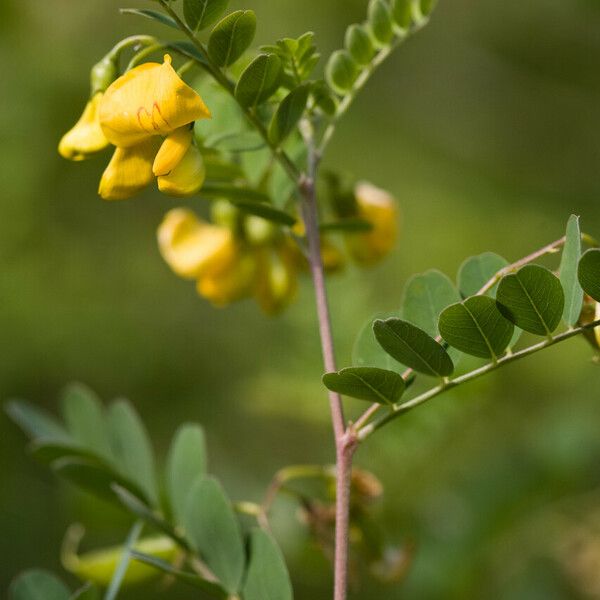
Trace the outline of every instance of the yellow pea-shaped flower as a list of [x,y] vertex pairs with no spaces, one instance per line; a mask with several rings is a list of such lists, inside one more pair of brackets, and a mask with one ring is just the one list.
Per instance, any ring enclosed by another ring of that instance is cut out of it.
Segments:
[[174,272],[183,278],[198,279],[231,263],[236,253],[236,245],[231,231],[227,228],[209,224],[201,220],[190,210],[182,208],[178,208],[170,211],[166,214],[158,230],[158,241],[160,251],[164,259]]
[[102,92],[98,92],[89,100],[78,122],[61,138],[58,148],[60,155],[69,160],[78,161],[86,159],[107,147],[109,143],[104,134],[100,125],[98,109],[103,95]]
[[193,136],[193,132],[190,126],[187,125],[176,130],[167,136],[161,145],[153,164],[153,172],[156,177],[167,175],[172,171],[183,158],[190,147]]
[[99,107],[100,123],[106,137],[114,146],[125,147],[134,146],[150,136],[166,136],[178,129],[196,120],[210,117],[210,112],[199,95],[180,78],[172,67],[170,55],[166,55],[163,64],[155,63],[146,63],[132,69],[112,83],[105,92]]
[[178,163],[172,169],[168,174],[162,175],[157,178],[158,186],[160,191],[171,196],[182,197],[190,196],[198,192],[201,188],[204,182],[206,175],[206,168],[200,151],[195,145],[191,145]]

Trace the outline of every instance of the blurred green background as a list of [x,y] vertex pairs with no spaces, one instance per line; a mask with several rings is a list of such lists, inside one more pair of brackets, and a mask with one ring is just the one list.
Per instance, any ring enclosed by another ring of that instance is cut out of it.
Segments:
[[[146,420],[160,457],[179,422],[196,419],[207,427],[212,467],[235,499],[259,500],[273,472],[287,463],[332,461],[327,403],[319,379],[322,370],[309,282],[304,280],[297,302],[280,318],[266,319],[251,302],[216,311],[196,296],[192,284],[174,277],[158,255],[154,230],[173,201],[150,191],[134,201],[105,204],[95,194],[105,158],[74,165],[56,155],[57,141],[79,115],[87,93],[89,67],[122,36],[158,30],[149,22],[118,14],[119,0],[3,0],[0,4],[0,56],[1,60],[0,263],[1,398],[24,397],[55,411],[61,387],[72,379],[86,382],[106,399],[128,396]],[[584,230],[600,237],[600,4],[595,0],[442,0],[429,27],[406,44],[379,71],[340,128],[325,162],[393,191],[402,206],[403,233],[398,248],[384,264],[369,272],[354,270],[329,282],[340,365],[349,364],[354,335],[372,312],[397,308],[404,283],[411,274],[436,266],[453,278],[464,257],[491,249],[513,261],[561,235],[569,213],[581,214]],[[584,340],[575,339],[480,380],[397,421],[358,452],[357,464],[371,469],[385,485],[385,495],[374,512],[392,541],[416,543],[416,558],[405,582],[388,588],[365,579],[353,597],[367,599],[527,599],[600,598],[600,373]],[[36,565],[60,570],[58,552],[66,526],[77,519],[87,526],[87,547],[123,540],[129,523],[124,516],[58,481],[26,455],[24,437],[3,414],[0,418],[0,580],[3,589],[18,570]],[[365,0],[232,0],[231,8],[254,8],[259,18],[258,43],[314,29],[324,54],[341,45],[345,25],[365,18]],[[294,518],[293,504],[279,503],[275,528],[288,557],[298,600],[329,598],[330,569]],[[147,588],[122,594],[127,600],[155,597]],[[171,598],[192,598],[189,590],[177,587],[168,593]]]

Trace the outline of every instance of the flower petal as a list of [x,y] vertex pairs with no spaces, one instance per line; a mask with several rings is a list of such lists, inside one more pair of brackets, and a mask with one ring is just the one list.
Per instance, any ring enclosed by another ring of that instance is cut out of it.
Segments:
[[184,156],[172,170],[167,175],[159,176],[157,181],[159,190],[164,193],[173,196],[181,197],[190,196],[199,191],[203,184],[206,176],[206,171],[203,159],[199,150],[196,146],[192,145],[188,149]]
[[186,125],[169,134],[163,142],[156,156],[153,166],[153,171],[155,176],[163,176],[169,174],[181,160],[189,148],[192,142],[193,134],[192,128],[188,125]]
[[158,143],[157,139],[150,139],[130,148],[116,148],[112,158],[102,176],[99,187],[99,195],[106,200],[119,200],[131,197],[138,193],[153,181],[152,165]]
[[182,208],[178,208],[170,211],[166,214],[158,230],[158,240],[160,252],[167,263],[176,274],[185,278],[197,279],[228,265],[235,255],[236,247],[231,230],[227,228],[211,225],[197,218],[192,211]]
[[88,102],[80,118],[77,122],[62,138],[59,144],[58,149],[59,153],[66,159],[77,161],[83,160],[102,150],[108,146],[109,142],[106,138],[100,126],[98,108],[103,95],[101,91],[93,96]]
[[179,77],[171,65],[171,56],[166,55],[163,64],[153,63],[146,63],[132,69],[119,78],[106,90],[100,108],[100,122],[105,135],[115,146],[126,147],[131,146],[150,136],[157,135],[164,136],[193,121],[210,117],[210,113],[200,96]]

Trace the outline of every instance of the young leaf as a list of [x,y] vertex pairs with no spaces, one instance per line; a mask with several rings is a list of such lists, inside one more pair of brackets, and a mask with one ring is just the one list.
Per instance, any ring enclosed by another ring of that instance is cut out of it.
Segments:
[[70,592],[60,579],[48,571],[36,569],[32,569],[21,573],[12,583],[9,589],[8,594],[9,600],[69,600],[70,596]]
[[42,409],[26,401],[14,399],[8,402],[6,407],[6,411],[9,417],[31,438],[51,442],[72,443],[73,441],[70,435],[58,421],[53,416]]
[[393,36],[392,21],[392,17],[389,6],[385,0],[371,0],[368,7],[368,21],[374,38],[380,45],[384,46],[389,44]]
[[[490,279],[503,268],[510,264],[503,257],[491,252],[486,252],[479,255],[468,258],[460,266],[457,278],[459,290],[464,297],[469,297],[477,294]],[[491,297],[495,297],[497,285],[487,292]]]
[[547,269],[538,265],[526,265],[513,274],[508,275],[501,280],[498,287],[496,300],[500,310],[505,317],[525,331],[540,335],[550,335],[559,324],[563,311],[565,299],[561,284],[557,277]]
[[445,309],[440,316],[439,329],[442,337],[450,345],[468,354],[483,358],[490,358],[495,360],[504,352],[511,340],[514,328],[513,324],[505,319],[498,309],[495,301],[487,296],[473,296],[460,303],[454,304]]
[[309,84],[302,84],[291,91],[283,100],[278,107],[270,123],[268,134],[272,143],[278,145],[293,131],[302,116],[307,104],[310,87]]
[[44,463],[48,464],[60,458],[69,457],[81,458],[107,466],[105,462],[95,453],[89,450],[73,444],[69,443],[51,441],[49,442],[43,439],[36,439],[30,444],[29,449],[33,457]]
[[157,11],[149,9],[123,8],[119,10],[123,14],[129,14],[142,16],[149,19],[156,21],[162,24],[178,30],[179,28],[176,22],[169,16]]
[[111,443],[116,461],[122,473],[141,488],[154,507],[158,504],[158,494],[153,452],[148,434],[138,414],[129,402],[125,400],[120,400],[113,403],[108,412],[108,420]]
[[154,568],[164,574],[172,577],[177,580],[202,590],[212,598],[221,600],[225,600],[228,596],[227,592],[218,584],[202,578],[195,573],[188,571],[183,571],[177,568],[161,559],[133,550],[131,551],[131,558]]
[[422,329],[432,337],[439,336],[438,324],[439,316],[446,307],[461,300],[460,295],[451,280],[445,275],[439,271],[433,269],[421,274],[415,275],[409,280],[405,288],[402,304],[402,315],[404,319]]
[[173,513],[178,524],[182,524],[187,499],[193,484],[199,476],[206,475],[207,469],[207,455],[204,431],[199,425],[191,424],[184,424],[177,430],[168,455],[166,472],[167,478],[167,489]]
[[336,50],[330,57],[325,68],[325,77],[328,84],[334,91],[341,95],[345,95],[352,87],[358,75],[358,67],[350,55],[346,50]]
[[192,546],[202,557],[221,583],[230,594],[236,594],[240,587],[245,565],[245,553],[239,525],[230,502],[218,481],[211,477],[199,477],[195,482],[189,495],[184,517],[184,528]]
[[75,443],[108,459],[112,458],[110,444],[106,424],[104,409],[101,402],[95,393],[82,384],[75,383],[68,386],[63,393],[61,400],[62,413],[68,429]]
[[362,25],[354,24],[346,29],[345,40],[345,47],[356,63],[363,66],[369,64],[375,53],[375,49],[373,43],[369,34]]
[[579,262],[578,271],[578,279],[585,293],[592,297],[595,301],[600,302],[600,249],[594,248],[586,251],[583,255]]
[[250,535],[250,556],[248,570],[244,586],[243,594],[244,600],[293,600],[293,591],[284,558],[278,546],[269,534],[262,529],[254,528]]
[[391,13],[394,24],[403,32],[407,30],[412,25],[412,6],[415,0],[393,0],[391,9]]
[[319,80],[314,82],[313,83],[311,89],[311,95],[315,105],[325,114],[329,116],[335,115],[337,108],[337,99],[333,94],[331,90],[324,80]]
[[243,72],[240,77],[235,88],[235,96],[240,104],[245,107],[255,107],[264,102],[277,90],[280,84],[282,71],[280,58],[273,54],[261,54],[254,59]]
[[436,6],[438,0],[420,0],[420,9],[423,16],[428,16],[432,13]]
[[404,379],[396,372],[373,367],[349,367],[336,372],[326,373],[322,379],[325,386],[330,390],[351,397],[387,405],[393,404],[399,400],[405,388]]
[[226,8],[229,0],[183,0],[183,10],[185,19],[187,24],[194,32],[198,32],[217,21]]
[[418,372],[428,375],[443,377],[448,376],[453,372],[454,368],[453,362],[443,347],[424,331],[408,322],[397,318],[391,318],[384,321],[380,320],[375,321],[373,328],[377,340],[386,352],[390,354],[393,358]]
[[208,41],[208,53],[210,57],[218,66],[223,67],[229,66],[238,60],[248,48],[251,44],[254,38],[256,30],[256,18],[255,13],[251,10],[239,10],[225,17],[216,25],[211,34]]
[[399,313],[378,313],[365,322],[358,334],[353,345],[352,356],[352,362],[354,366],[365,367],[370,366],[401,373],[405,371],[407,366],[400,364],[387,353],[376,340],[373,329],[373,323],[375,319],[379,319],[383,320],[390,318],[397,317]]
[[559,271],[559,276],[563,289],[565,297],[565,303],[563,311],[563,319],[566,324],[571,327],[577,323],[582,309],[583,297],[583,291],[577,278],[577,269],[581,254],[581,235],[579,223],[579,217],[575,215],[571,215],[567,224],[565,245],[563,249]]

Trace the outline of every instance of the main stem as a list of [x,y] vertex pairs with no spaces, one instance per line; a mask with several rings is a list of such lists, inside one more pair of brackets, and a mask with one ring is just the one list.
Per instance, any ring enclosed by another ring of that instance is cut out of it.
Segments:
[[[349,519],[351,473],[352,469],[352,460],[357,441],[354,432],[346,429],[341,395],[330,391],[329,398],[336,448],[336,511],[335,534],[334,585],[334,600],[346,600],[348,576]],[[308,154],[307,176],[300,184],[303,199],[302,210],[308,244],[308,254],[310,269],[314,287],[322,351],[325,370],[329,372],[336,370],[336,364],[330,314],[329,310],[323,265],[321,256],[316,191],[315,185],[318,165],[318,159],[312,136],[307,136]]]

